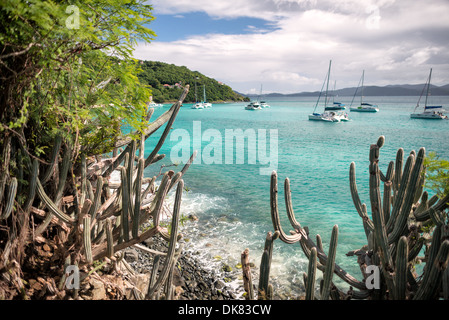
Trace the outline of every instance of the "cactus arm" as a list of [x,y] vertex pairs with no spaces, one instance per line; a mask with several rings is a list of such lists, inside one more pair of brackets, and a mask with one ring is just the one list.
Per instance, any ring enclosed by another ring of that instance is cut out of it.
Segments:
[[127,170],[123,167],[120,168],[121,175],[122,189],[121,193],[122,197],[121,222],[124,240],[125,242],[129,241],[129,210],[130,204],[129,206],[130,197],[128,185],[130,182],[128,181]]
[[296,220],[295,215],[293,209],[291,195],[290,181],[287,177],[284,182],[284,195],[287,214],[288,217],[291,225],[296,231],[300,230],[301,226],[299,222]]
[[[429,202],[429,207],[430,207],[437,211],[442,211],[448,208],[449,206],[449,194],[447,194],[447,195],[435,204],[433,203],[437,201],[437,197],[433,196]],[[419,221],[425,221],[431,218],[430,213],[430,208],[420,213],[415,216],[418,222]]]
[[[156,226],[141,234],[136,238],[131,239],[127,242],[122,242],[114,246],[114,252],[117,252],[123,249],[134,245],[144,241],[149,238],[161,232],[162,228],[160,226]],[[102,244],[92,250],[93,260],[98,260],[103,258],[108,255],[107,245],[106,243],[102,243]]]
[[407,226],[406,222],[412,207],[415,196],[416,189],[417,189],[423,166],[423,162],[425,154],[425,149],[421,148],[418,153],[410,178],[410,180],[405,196],[404,202],[401,208],[399,215],[392,231],[389,236],[388,243],[391,244],[397,241],[402,234],[404,230]]
[[155,294],[166,280],[172,264],[175,253],[178,234],[179,221],[180,215],[180,211],[181,199],[184,185],[184,181],[181,179],[178,183],[176,191],[172,219],[169,245],[165,261],[164,262],[164,266],[156,282],[153,287],[148,290],[148,296],[151,297]]
[[153,217],[153,224],[158,227],[160,220],[160,213],[162,208],[163,202],[168,191],[168,188],[171,180],[168,174],[166,172],[163,177],[158,190],[152,203],[151,204],[149,211],[150,211]]
[[365,205],[361,203],[360,198],[358,194],[356,180],[355,168],[355,164],[353,161],[350,165],[350,170],[349,175],[350,179],[350,188],[351,194],[355,208],[361,218],[362,218],[365,231],[366,234],[368,235],[370,231],[373,231],[374,229],[373,223],[369,217],[366,210],[366,206]]
[[151,164],[155,157],[156,157],[157,153],[161,148],[165,141],[165,140],[169,133],[171,129],[173,123],[178,113],[181,106],[181,105],[178,101],[173,107],[173,112],[171,115],[170,119],[169,119],[165,128],[157,144],[145,161],[145,167],[146,167]]
[[117,169],[118,166],[122,163],[125,158],[128,153],[129,155],[130,148],[129,144],[125,149],[125,150],[121,152],[119,156],[115,158],[115,159],[104,172],[103,171],[102,177],[109,177],[112,173],[113,171]]
[[[431,257],[429,255],[429,262],[426,266],[429,270],[426,271],[422,280],[421,284],[418,289],[415,296],[412,298],[415,300],[427,300],[435,298],[439,291],[438,288],[441,284],[444,269],[447,267],[449,256],[449,240],[445,240],[441,245],[436,256],[434,260],[430,260]],[[432,247],[434,244],[432,241]]]
[[443,296],[444,300],[449,300],[449,268],[447,267],[446,267],[443,273],[442,282],[443,292]]
[[259,300],[267,299],[270,272],[272,256],[273,247],[273,243],[279,236],[279,232],[275,232],[274,234],[268,231],[265,243],[264,252],[263,251],[260,267],[259,283],[258,290],[258,296]]
[[16,177],[13,177],[9,185],[9,190],[8,195],[6,199],[6,203],[5,210],[2,215],[0,219],[7,219],[11,213],[13,209],[14,205],[14,201],[17,193],[18,181]]
[[338,226],[334,225],[332,232],[329,250],[328,257],[325,267],[323,278],[323,283],[321,295],[321,300],[328,300],[331,289],[332,283],[332,279],[334,272],[336,255],[336,251],[338,239]]
[[193,162],[197,154],[197,151],[195,150],[187,162],[184,166],[183,169],[174,176],[170,185],[169,190],[179,181],[188,169]]
[[52,150],[52,152],[50,160],[50,164],[41,180],[42,183],[46,183],[51,176],[53,172],[54,168],[57,163],[57,157],[59,153],[62,142],[62,137],[58,135],[58,136],[55,137],[54,146]]
[[97,177],[96,187],[95,194],[93,198],[93,204],[91,207],[89,214],[90,214],[92,218],[92,222],[95,222],[99,207],[100,207],[101,201],[101,195],[103,187],[103,180],[101,177]]
[[144,161],[143,157],[139,159],[138,164],[135,191],[135,203],[133,219],[132,233],[133,237],[137,237],[140,224],[140,220],[139,222],[140,217],[141,203],[142,198],[141,197],[142,193],[141,188],[142,190],[142,182],[144,166]]
[[413,155],[409,155],[406,162],[400,183],[399,189],[395,193],[391,214],[388,222],[386,226],[388,233],[391,233],[394,227],[397,217],[404,202],[404,199],[409,182],[413,166],[415,162],[415,158]]
[[55,203],[59,206],[60,202],[62,199],[63,193],[67,178],[68,171],[70,167],[71,161],[71,153],[67,151],[66,151],[65,155],[64,155],[61,168],[60,173],[55,199]]
[[91,217],[87,214],[83,219],[83,242],[86,261],[89,264],[93,263],[92,254],[91,236],[90,227]]
[[305,300],[314,300],[315,286],[316,273],[317,265],[317,252],[316,248],[312,248],[310,254],[309,262],[308,267],[307,278],[306,276],[307,282],[305,283],[306,291]]
[[300,233],[293,235],[287,235],[283,230],[280,221],[279,213],[278,208],[278,195],[277,178],[277,174],[274,170],[271,176],[270,199],[271,215],[273,226],[275,231],[279,231],[280,238],[284,243],[292,244],[301,240],[302,236]]
[[405,300],[406,296],[407,275],[408,257],[408,246],[407,239],[404,235],[399,239],[397,252],[396,256],[395,275],[395,292],[394,296],[396,300]]
[[38,175],[39,164],[37,159],[34,159],[32,165],[29,184],[28,194],[27,199],[24,205],[24,211],[27,212],[30,208],[34,200],[36,192],[37,179]]
[[87,175],[86,169],[87,171],[86,163],[86,159],[85,155],[81,155],[81,190],[80,203],[84,203],[84,201],[87,197],[87,180],[86,173]]
[[387,223],[390,217],[391,206],[392,192],[392,190],[393,182],[392,181],[394,177],[394,163],[392,160],[389,165],[385,179],[384,184],[383,206],[383,211],[385,225]]
[[243,277],[244,289],[246,293],[246,299],[249,300],[254,300],[254,293],[252,281],[251,270],[249,260],[249,249],[247,248],[242,252],[241,257],[242,269]]
[[53,214],[57,217],[62,221],[68,224],[73,225],[75,224],[75,220],[66,214],[61,211],[51,199],[47,196],[39,179],[37,179],[37,191],[38,195],[45,204],[52,214]]

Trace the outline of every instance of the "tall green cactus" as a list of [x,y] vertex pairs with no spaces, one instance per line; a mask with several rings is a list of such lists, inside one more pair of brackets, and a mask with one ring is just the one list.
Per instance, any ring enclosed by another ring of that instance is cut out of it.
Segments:
[[[324,272],[321,284],[321,299],[401,299],[436,299],[440,297],[449,298],[449,272],[447,266],[449,259],[449,225],[446,211],[449,207],[449,195],[439,200],[435,195],[429,199],[428,193],[423,190],[425,149],[421,148],[418,153],[411,151],[403,167],[404,149],[397,149],[396,160],[389,163],[386,175],[381,172],[379,165],[380,150],[386,141],[382,135],[375,144],[371,145],[369,156],[369,192],[371,212],[369,216],[366,204],[361,201],[357,188],[354,162],[350,164],[349,177],[349,184],[351,195],[356,211],[362,219],[368,246],[349,252],[348,256],[357,255],[362,273],[369,265],[381,271],[381,290],[369,290],[364,282],[357,280],[335,263],[338,227],[334,226],[328,255],[324,254],[321,239],[317,234],[316,244],[310,239],[308,229],[302,227],[296,219],[292,208],[289,178],[285,179],[285,197],[287,213],[290,223],[294,230],[289,236],[282,230],[277,203],[277,175],[274,171],[271,178],[270,195],[271,214],[274,230],[279,233],[279,238],[284,242],[290,244],[298,242],[309,261],[309,273],[304,275],[306,291],[306,299],[315,299],[314,286],[316,268]],[[332,277],[335,274],[351,286],[351,290],[345,293],[332,284]],[[417,277],[411,270],[416,258],[426,263],[421,274]],[[424,258],[418,258],[424,245],[426,249]],[[434,233],[429,241],[426,232]],[[381,187],[384,183],[382,196]],[[364,280],[367,276],[363,273]]]

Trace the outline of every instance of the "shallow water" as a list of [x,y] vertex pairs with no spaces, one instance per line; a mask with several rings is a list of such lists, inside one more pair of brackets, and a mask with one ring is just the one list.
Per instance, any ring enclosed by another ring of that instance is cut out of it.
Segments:
[[[280,214],[285,231],[291,229],[286,216],[283,192],[284,179],[289,177],[291,186],[293,205],[297,220],[304,226],[309,226],[311,238],[318,234],[322,237],[326,252],[333,225],[337,224],[339,228],[337,263],[356,278],[361,279],[360,271],[355,257],[345,257],[346,252],[362,247],[366,242],[361,220],[354,208],[349,188],[349,166],[352,161],[356,162],[357,185],[362,202],[367,203],[369,214],[368,165],[369,146],[377,141],[380,135],[385,135],[385,144],[380,153],[380,168],[385,172],[389,162],[395,159],[397,149],[403,147],[405,158],[410,151],[425,147],[427,151],[435,151],[443,158],[449,159],[449,120],[440,121],[409,119],[419,97],[366,97],[367,102],[378,104],[380,111],[376,113],[348,112],[351,122],[331,123],[308,121],[308,114],[312,112],[315,105],[315,97],[267,101],[272,107],[256,111],[244,111],[245,103],[214,104],[212,108],[199,110],[191,109],[189,103],[182,107],[173,126],[172,132],[160,152],[168,155],[159,163],[170,165],[172,148],[180,149],[180,139],[175,134],[188,133],[188,154],[200,146],[201,155],[183,178],[189,191],[184,193],[182,203],[182,215],[195,214],[200,221],[185,224],[183,231],[189,239],[187,246],[203,255],[207,265],[216,268],[217,256],[233,267],[240,262],[240,254],[246,248],[250,249],[250,260],[259,265],[267,231],[273,231],[270,215],[269,191],[270,187],[270,174],[260,174],[261,169],[270,167],[267,163],[251,163],[250,155],[260,152],[260,146],[247,143],[234,145],[234,154],[244,147],[244,164],[226,163],[225,130],[243,129],[258,134],[260,129],[265,129],[267,136],[267,149],[264,155],[270,155],[270,129],[277,130],[277,166]],[[298,245],[288,245],[278,240],[275,244],[271,275],[278,285],[294,289],[302,284],[302,273],[306,271],[308,262]],[[162,130],[146,141],[146,156],[151,152]],[[222,154],[218,152],[218,144],[209,137],[201,137],[205,132],[222,138]],[[146,169],[145,176],[151,176],[159,173],[160,167],[158,163]],[[433,103],[441,103],[448,107],[449,97],[433,97]],[[222,159],[221,163],[208,164],[211,148],[216,159]],[[153,115],[154,119],[168,108],[158,108]],[[349,105],[353,97],[341,97],[341,101]],[[265,142],[259,135],[259,141]]]

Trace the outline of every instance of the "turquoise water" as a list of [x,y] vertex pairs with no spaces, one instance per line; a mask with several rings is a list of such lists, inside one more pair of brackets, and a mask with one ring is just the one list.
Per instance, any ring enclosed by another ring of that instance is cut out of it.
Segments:
[[[284,178],[290,178],[294,212],[301,225],[309,227],[311,238],[318,234],[323,238],[325,252],[327,250],[332,228],[336,223],[339,227],[339,237],[337,253],[337,263],[356,278],[361,279],[360,271],[355,257],[345,257],[346,252],[362,247],[366,242],[361,220],[354,208],[349,188],[349,166],[353,160],[356,164],[357,182],[361,200],[369,206],[368,175],[368,156],[370,144],[375,143],[380,135],[384,135],[386,140],[380,155],[380,168],[385,172],[389,162],[395,159],[397,148],[404,147],[405,155],[424,146],[427,151],[435,151],[443,158],[449,159],[449,120],[438,121],[413,119],[409,117],[416,104],[417,97],[366,97],[367,102],[377,104],[381,110],[377,113],[357,113],[348,111],[351,122],[333,123],[309,121],[308,116],[313,110],[316,101],[313,97],[267,101],[272,107],[258,111],[246,111],[244,103],[214,104],[212,108],[199,110],[191,109],[189,103],[182,107],[172,129],[183,129],[189,132],[191,148],[188,153],[193,152],[193,145],[201,142],[201,138],[195,137],[193,131],[194,123],[201,125],[201,133],[213,128],[224,137],[226,129],[256,130],[265,128],[269,138],[271,129],[277,130],[278,138],[277,166],[280,213],[285,231],[291,230],[286,216],[283,192]],[[240,253],[249,247],[251,260],[258,266],[261,257],[266,233],[273,230],[270,215],[269,191],[270,185],[270,175],[260,175],[260,169],[269,165],[259,163],[251,164],[246,155],[244,164],[225,164],[225,150],[223,146],[222,164],[207,164],[202,161],[191,166],[184,179],[189,191],[183,195],[183,215],[195,214],[200,218],[198,222],[186,224],[185,229],[192,250],[215,262],[218,256],[235,266],[240,260]],[[298,244],[288,245],[279,240],[275,242],[272,277],[280,286],[294,288],[302,285],[302,273],[307,270],[307,261]],[[168,156],[160,163],[169,164],[171,149],[179,145],[179,140],[172,141],[168,138],[161,152]],[[440,103],[447,108],[449,104],[449,97],[433,97],[432,103]],[[147,140],[146,149],[148,154],[157,141],[159,134]],[[145,173],[150,176],[158,172],[160,167],[156,164]],[[353,97],[341,97],[340,101],[349,105]],[[168,108],[155,109],[154,119]],[[203,149],[212,143],[208,140],[201,143]],[[245,143],[245,155],[249,146]],[[267,155],[270,149],[267,145]]]

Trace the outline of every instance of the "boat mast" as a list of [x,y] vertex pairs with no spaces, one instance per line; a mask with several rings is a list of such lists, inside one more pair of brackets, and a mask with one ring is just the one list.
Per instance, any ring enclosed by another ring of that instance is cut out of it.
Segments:
[[203,83],[203,102],[206,102],[206,97],[205,86]]
[[362,106],[363,100],[364,84],[364,69],[362,73],[361,88],[361,103],[360,103]]
[[329,68],[328,74],[327,76],[327,80],[325,77],[325,79],[323,83],[322,87],[317,100],[313,113],[315,113],[316,110],[320,100],[326,80],[328,81],[329,72],[330,72],[331,61],[330,59]]
[[430,88],[430,84],[432,71],[432,67],[430,70],[428,81],[426,96],[425,103],[425,109],[427,106],[427,102]]
[[331,66],[331,61],[332,63],[331,59],[329,63],[329,68],[327,77],[327,81],[325,97],[325,108],[327,107],[328,97],[329,80],[330,76]]

